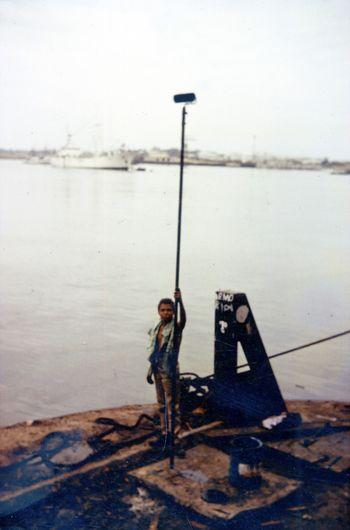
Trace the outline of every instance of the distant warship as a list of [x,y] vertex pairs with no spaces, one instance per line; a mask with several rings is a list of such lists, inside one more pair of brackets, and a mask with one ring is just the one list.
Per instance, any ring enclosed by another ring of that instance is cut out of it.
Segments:
[[100,169],[127,170],[130,168],[131,163],[131,159],[128,153],[122,150],[116,150],[100,152],[90,152],[79,149],[70,145],[70,138],[69,138],[66,145],[53,156],[49,161],[52,166],[64,168]]

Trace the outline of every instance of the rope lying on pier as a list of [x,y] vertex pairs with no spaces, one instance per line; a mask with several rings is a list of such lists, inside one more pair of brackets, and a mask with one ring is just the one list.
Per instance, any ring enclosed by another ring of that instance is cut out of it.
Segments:
[[[109,426],[110,428],[99,434],[88,438],[87,442],[94,452],[81,461],[74,464],[60,463],[52,461],[52,453],[60,452],[64,447],[64,443],[68,448],[71,441],[69,438],[69,433],[57,432],[59,433],[51,433],[44,438],[41,442],[40,453],[42,460],[48,467],[62,469],[72,470],[80,467],[85,464],[112,454],[118,450],[146,440],[155,435],[155,419],[148,414],[142,413],[133,425],[123,424],[111,418],[104,417],[100,417],[95,420],[96,424]],[[110,433],[119,433],[122,431],[135,432],[142,422],[148,422],[143,427],[144,433],[132,439],[126,439],[118,441],[104,440]],[[58,443],[59,447],[52,447],[50,436],[58,434]]]

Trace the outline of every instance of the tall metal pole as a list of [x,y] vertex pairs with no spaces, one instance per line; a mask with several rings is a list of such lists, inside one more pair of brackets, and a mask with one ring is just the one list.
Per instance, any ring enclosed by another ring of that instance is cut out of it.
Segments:
[[[172,364],[171,384],[172,390],[171,413],[171,421],[169,446],[170,466],[171,470],[174,466],[174,456],[176,411],[176,394],[177,390],[176,386],[177,380],[177,367],[179,352],[179,324],[178,320],[179,304],[177,297],[175,303],[174,328],[174,344]],[[175,289],[179,289],[180,263],[181,237],[182,206],[183,186],[184,153],[185,145],[185,119],[187,112],[184,104],[182,111],[181,149],[180,160],[180,173],[179,190],[178,213],[177,242]]]
[[179,196],[178,211],[178,219],[177,242],[177,250],[176,267],[176,271],[175,288],[179,288],[180,261],[181,237],[182,206],[183,184],[184,153],[185,143],[185,118],[187,114],[185,104],[182,110],[182,122],[181,143],[180,166]]

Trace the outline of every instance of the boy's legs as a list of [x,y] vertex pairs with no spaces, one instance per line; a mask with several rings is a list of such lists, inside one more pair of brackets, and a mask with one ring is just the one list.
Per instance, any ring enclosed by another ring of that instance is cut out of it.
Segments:
[[[160,380],[163,392],[163,410],[164,432],[162,428],[163,434],[170,431],[171,427],[171,411],[173,398],[172,391],[172,384],[171,377],[164,371],[159,371]],[[180,393],[179,368],[177,366],[176,379],[176,393],[175,400],[176,398],[175,406],[176,418],[175,431],[176,435],[180,429],[180,417],[179,413]],[[166,411],[166,419],[164,416]]]
[[160,420],[161,431],[164,436],[166,432],[165,415],[165,395],[162,380],[161,372],[157,369],[154,373],[155,384],[156,390],[156,394],[158,406],[158,413]]

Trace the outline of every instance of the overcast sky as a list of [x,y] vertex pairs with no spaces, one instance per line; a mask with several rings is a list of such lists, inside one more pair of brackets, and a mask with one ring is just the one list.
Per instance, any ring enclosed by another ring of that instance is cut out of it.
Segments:
[[188,144],[190,148],[228,153],[251,154],[255,136],[255,152],[280,155],[325,156],[334,159],[350,159],[350,0],[119,0],[0,0],[0,49],[1,71],[0,96],[0,148],[38,148],[63,146],[68,132],[73,134],[75,146],[89,147],[102,138],[106,148],[125,143],[129,148],[177,147],[180,139],[180,107],[172,102],[173,93],[194,90],[199,101],[188,109]]

